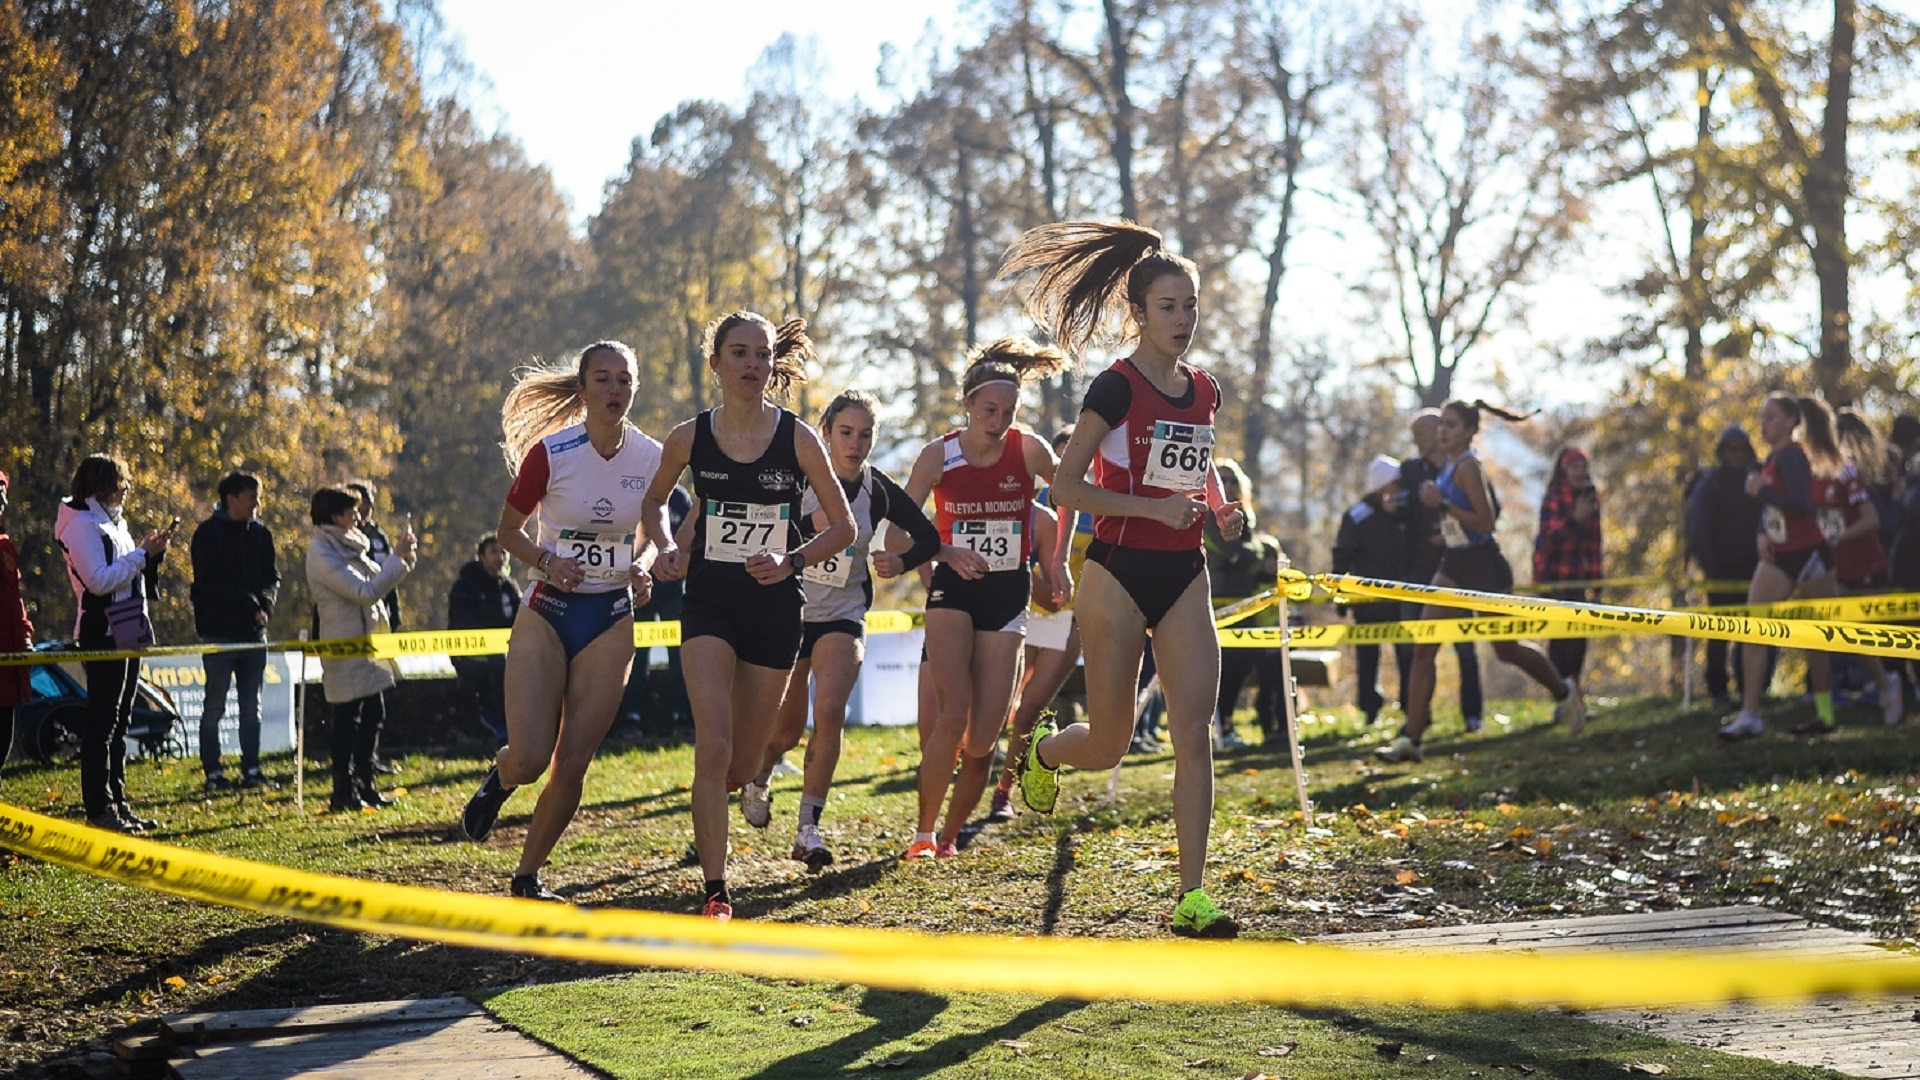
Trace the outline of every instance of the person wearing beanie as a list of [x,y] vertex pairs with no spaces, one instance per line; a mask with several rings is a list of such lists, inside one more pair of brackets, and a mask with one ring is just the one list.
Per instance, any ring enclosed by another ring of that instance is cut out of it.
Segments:
[[[1332,553],[1333,573],[1388,579],[1394,578],[1407,561],[1407,532],[1403,515],[1404,501],[1400,485],[1401,463],[1383,453],[1369,463],[1366,476],[1367,494],[1343,514]],[[1354,649],[1358,689],[1356,703],[1370,724],[1376,722],[1385,702],[1377,680],[1381,650],[1378,644],[1362,644]],[[1399,617],[1400,605],[1394,601],[1350,603],[1345,606],[1357,624],[1392,622]],[[1397,662],[1403,666],[1408,662],[1396,647]]]

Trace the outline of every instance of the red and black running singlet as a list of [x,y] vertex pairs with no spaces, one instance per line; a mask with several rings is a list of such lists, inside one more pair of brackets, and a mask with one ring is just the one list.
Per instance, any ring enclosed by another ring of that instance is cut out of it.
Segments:
[[[1812,474],[1809,459],[1799,443],[1791,443],[1769,455],[1761,471],[1763,486],[1760,530],[1779,551],[1796,552],[1819,546],[1825,541],[1811,503]],[[1796,496],[1805,501],[1804,505],[1782,505]]]
[[1833,546],[1838,580],[1845,583],[1862,581],[1888,572],[1889,565],[1887,553],[1877,530],[1870,530],[1843,543],[1836,540],[1842,532],[1861,518],[1864,506],[1872,502],[1871,494],[1854,467],[1849,464],[1840,476],[1826,479],[1816,478],[1812,486],[1812,499],[1815,515],[1823,536]]
[[[1093,464],[1094,483],[1106,490],[1154,499],[1205,488],[1214,444],[1214,419],[1222,395],[1215,379],[1203,370],[1182,362],[1177,369],[1188,378],[1188,390],[1177,399],[1167,397],[1128,359],[1120,359],[1092,381],[1082,410],[1095,412],[1112,430],[1102,442]],[[1202,546],[1203,520],[1198,519],[1186,529],[1176,529],[1147,517],[1095,516],[1095,539],[1114,545],[1147,550],[1182,551]]]
[[987,466],[968,465],[960,445],[960,432],[950,432],[943,438],[943,471],[933,490],[937,527],[944,542],[973,550],[987,561],[990,571],[1024,569],[1030,554],[1029,509],[1036,486],[1025,459],[1024,434],[1018,429],[1009,429],[999,459]]

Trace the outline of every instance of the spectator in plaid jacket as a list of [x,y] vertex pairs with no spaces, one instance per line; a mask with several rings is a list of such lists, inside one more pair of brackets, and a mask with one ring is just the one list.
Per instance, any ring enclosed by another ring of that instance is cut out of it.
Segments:
[[[1589,455],[1582,449],[1569,446],[1559,454],[1542,503],[1533,560],[1535,584],[1594,582],[1602,577],[1602,532],[1599,498],[1592,479]],[[1556,670],[1564,679],[1579,680],[1587,649],[1587,639],[1553,639],[1547,652]],[[1594,589],[1576,584],[1570,587],[1549,589],[1548,596],[1568,600],[1593,600]]]

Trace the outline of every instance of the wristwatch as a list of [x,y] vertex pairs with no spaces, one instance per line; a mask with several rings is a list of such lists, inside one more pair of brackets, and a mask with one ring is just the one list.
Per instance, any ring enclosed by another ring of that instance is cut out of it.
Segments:
[[794,574],[797,575],[803,572],[807,564],[803,551],[797,550],[790,554],[789,559]]

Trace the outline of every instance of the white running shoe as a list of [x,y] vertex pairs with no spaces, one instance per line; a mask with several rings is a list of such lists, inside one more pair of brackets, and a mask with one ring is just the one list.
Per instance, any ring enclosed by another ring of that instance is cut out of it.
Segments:
[[834,859],[832,852],[826,845],[817,826],[809,823],[800,825],[797,830],[791,853],[793,860],[805,863],[812,870],[816,872],[833,863]]
[[1421,746],[1402,734],[1391,743],[1374,749],[1376,756],[1386,762],[1422,762],[1424,756]]
[[741,799],[742,816],[750,826],[759,829],[767,828],[771,819],[771,794],[769,786],[750,781],[742,788]]
[[1883,721],[1888,726],[1896,726],[1902,723],[1904,716],[1904,692],[1902,676],[1896,671],[1887,673],[1880,690],[1880,702],[1883,714]]
[[1743,710],[1735,719],[1720,728],[1718,734],[1723,740],[1738,740],[1759,736],[1765,732],[1764,718],[1757,712],[1749,712]]
[[1568,694],[1555,703],[1553,718],[1555,724],[1566,724],[1573,735],[1579,735],[1584,732],[1586,724],[1586,712],[1583,699],[1576,680],[1568,677],[1564,681]]

